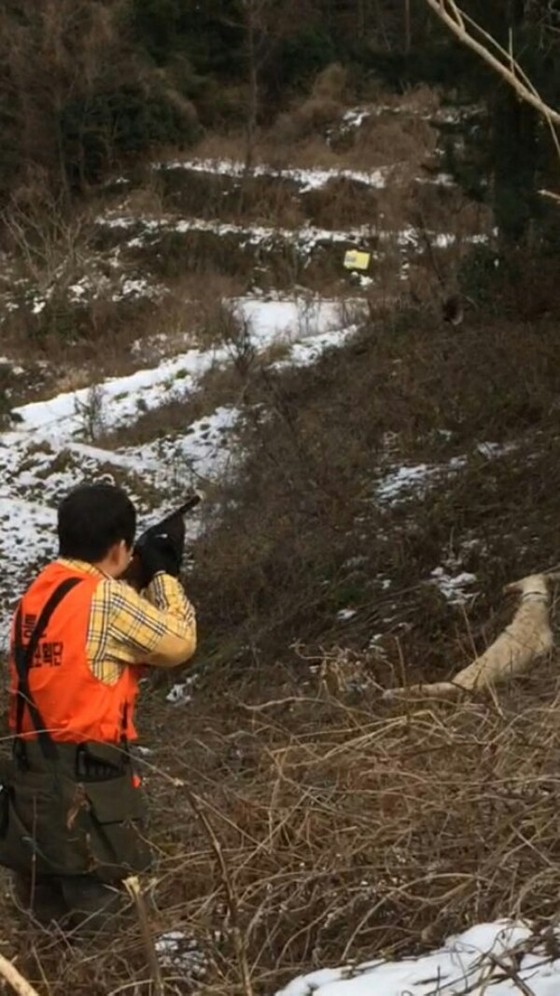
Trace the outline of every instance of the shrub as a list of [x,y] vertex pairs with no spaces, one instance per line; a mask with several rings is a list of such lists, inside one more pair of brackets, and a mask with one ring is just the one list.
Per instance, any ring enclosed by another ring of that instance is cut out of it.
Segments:
[[291,110],[279,115],[274,129],[277,139],[282,142],[297,141],[318,133],[324,133],[340,116],[343,107],[342,103],[347,82],[347,72],[339,63],[333,63],[318,74],[311,87],[309,95],[306,99],[295,102]]
[[3,126],[4,148],[0,184],[6,191],[28,182],[29,175],[41,171],[48,189],[67,189],[99,180],[102,173],[124,155],[135,154],[160,143],[189,141],[195,133],[196,114],[175,83],[173,72],[156,69],[147,57],[133,49],[127,24],[128,0],[116,0],[109,4],[75,0],[47,0],[39,5],[33,0],[24,0],[16,6],[6,5],[0,13],[0,122]]
[[63,155],[67,174],[72,187],[82,187],[86,184],[99,182],[107,170],[121,157],[140,153],[167,144],[179,145],[194,141],[198,134],[196,111],[191,103],[158,82],[145,80],[140,83],[132,83],[98,93],[91,97],[84,96],[66,104],[61,114],[60,123]]
[[330,35],[325,28],[315,26],[284,40],[279,49],[278,63],[281,68],[283,85],[287,87],[301,85],[332,63],[336,57],[336,48]]

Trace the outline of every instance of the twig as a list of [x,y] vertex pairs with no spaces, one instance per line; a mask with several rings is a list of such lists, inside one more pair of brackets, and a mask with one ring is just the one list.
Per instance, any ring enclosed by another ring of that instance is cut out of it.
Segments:
[[259,712],[271,708],[290,704],[306,702],[312,702],[316,704],[319,700],[314,698],[303,696],[289,696],[284,698],[271,700],[266,702],[257,704],[239,703],[240,706],[245,709],[252,712]]
[[185,787],[184,791],[192,809],[204,828],[219,864],[226,893],[229,909],[234,943],[244,996],[254,996],[247,954],[246,941],[240,926],[239,908],[235,891],[223,853],[220,843],[212,826],[202,807],[202,800]]
[[489,957],[492,962],[503,971],[506,975],[514,984],[524,996],[535,996],[534,990],[529,987],[519,975],[513,965],[508,965],[503,958],[493,953],[489,953]]
[[147,911],[138,876],[131,876],[124,880],[124,886],[131,897],[136,907],[145,947],[148,962],[151,970],[155,996],[164,996],[164,985],[159,962],[150,925]]
[[560,194],[545,189],[541,189],[538,191],[539,195],[546,197],[553,200],[558,203],[560,200]]
[[37,992],[25,979],[8,959],[0,954],[0,976],[2,976],[19,996],[40,996]]

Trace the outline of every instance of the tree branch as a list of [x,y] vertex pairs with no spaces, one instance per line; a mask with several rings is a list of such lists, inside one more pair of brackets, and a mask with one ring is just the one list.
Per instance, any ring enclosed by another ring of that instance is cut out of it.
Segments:
[[37,992],[25,979],[8,959],[0,955],[0,976],[4,978],[16,993],[20,996],[38,996]]
[[[424,0],[428,5],[459,41],[476,53],[515,90],[519,97],[531,106],[552,125],[560,125],[560,113],[543,100],[530,82],[512,54],[505,51],[473,21],[461,11],[454,0]],[[491,52],[489,48],[474,36],[473,30],[488,39],[502,56],[503,61]],[[464,25],[467,19],[470,25],[470,30]]]
[[219,866],[226,894],[230,917],[231,927],[235,950],[240,973],[240,980],[244,996],[254,996],[254,992],[247,955],[246,938],[241,929],[239,910],[239,906],[235,889],[220,842],[204,810],[203,800],[192,792],[185,786],[185,792],[189,803],[195,814],[200,821],[206,833]]

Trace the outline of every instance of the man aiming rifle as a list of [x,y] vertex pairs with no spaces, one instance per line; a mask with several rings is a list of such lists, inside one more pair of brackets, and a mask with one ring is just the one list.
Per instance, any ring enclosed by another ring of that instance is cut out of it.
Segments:
[[119,885],[129,875],[149,869],[152,855],[143,835],[143,794],[128,748],[137,737],[133,721],[140,664],[171,669],[191,659],[196,647],[196,615],[179,582],[185,536],[183,513],[200,499],[195,497],[175,513],[145,532],[135,546],[136,510],[124,490],[106,483],[84,484],[69,493],[58,508],[59,557],[38,575],[21,599],[12,625],[9,670],[9,727],[14,739],[13,754],[0,771],[0,863],[12,870],[15,903],[43,922],[63,918],[72,926],[95,932],[110,925],[110,913],[118,912],[125,899]]

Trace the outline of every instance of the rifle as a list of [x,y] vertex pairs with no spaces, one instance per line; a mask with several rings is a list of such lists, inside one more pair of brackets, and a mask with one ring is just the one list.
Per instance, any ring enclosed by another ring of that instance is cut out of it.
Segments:
[[[166,530],[174,542],[182,546],[185,540],[185,515],[199,505],[203,496],[198,492],[193,492],[182,505],[167,515],[156,524],[155,528]],[[134,553],[127,569],[121,577],[129,584],[138,591],[140,590],[141,567],[140,558]],[[142,535],[154,528],[153,526],[148,528]]]

